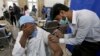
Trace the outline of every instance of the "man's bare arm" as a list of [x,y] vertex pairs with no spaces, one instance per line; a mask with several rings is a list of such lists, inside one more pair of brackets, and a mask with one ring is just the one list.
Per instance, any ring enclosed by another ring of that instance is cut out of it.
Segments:
[[54,42],[53,43],[50,39],[52,37],[53,38],[52,34],[51,37],[49,34],[49,40],[48,43],[49,41],[49,46],[53,52],[53,54],[51,55],[56,56],[62,56],[63,54],[63,52],[58,43]]

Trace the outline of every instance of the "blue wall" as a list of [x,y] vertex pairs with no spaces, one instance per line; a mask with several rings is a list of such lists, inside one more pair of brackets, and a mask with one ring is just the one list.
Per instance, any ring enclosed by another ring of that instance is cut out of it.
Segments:
[[100,18],[100,0],[71,0],[71,4],[70,7],[73,11],[74,10],[87,9],[91,10],[97,13],[97,14]]

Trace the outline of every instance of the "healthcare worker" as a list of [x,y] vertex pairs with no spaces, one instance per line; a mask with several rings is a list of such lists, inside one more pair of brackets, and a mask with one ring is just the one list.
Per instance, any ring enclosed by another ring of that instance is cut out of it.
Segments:
[[[51,34],[42,29],[36,26],[34,19],[30,16],[22,16],[19,21],[20,23],[21,30],[18,34],[15,45],[14,46],[12,53],[13,56],[51,56],[51,53],[48,47],[49,46],[50,46],[52,50],[57,50],[57,51],[60,50],[59,46],[55,43],[51,44],[53,43],[51,42],[50,41],[48,46],[48,35]],[[59,56],[59,54],[56,54],[59,52],[54,52],[54,56]],[[58,49],[57,48],[58,46]]]
[[56,30],[58,36],[63,37],[65,38],[58,38],[54,36],[53,38],[53,36],[49,39],[53,40],[51,41],[55,43],[56,42],[63,43],[67,44],[74,45],[74,49],[72,53],[72,56],[96,56],[96,53],[99,49],[100,51],[100,20],[96,13],[95,13],[91,11],[86,9],[78,10],[74,11],[76,10],[71,10],[66,6],[62,4],[56,3],[58,4],[55,4],[52,8],[51,12],[52,20],[56,20],[60,21],[61,19],[65,17],[68,18],[69,24],[72,30],[72,34],[71,38],[68,38],[67,35],[63,36],[61,34],[59,30]]

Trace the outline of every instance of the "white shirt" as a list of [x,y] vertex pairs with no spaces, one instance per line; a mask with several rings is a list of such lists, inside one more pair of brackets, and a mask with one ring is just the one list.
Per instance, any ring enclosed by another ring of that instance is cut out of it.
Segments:
[[0,17],[3,16],[4,16],[3,13],[8,10],[7,9],[6,6],[4,9],[4,7],[0,9]]
[[71,23],[72,32],[74,36],[71,37],[73,38],[68,38],[67,34],[66,36],[65,34],[65,38],[61,38],[59,41],[61,42],[59,43],[64,43],[73,45],[77,45],[82,43],[83,41],[94,42],[100,42],[100,20],[96,13],[93,12],[89,10],[84,9],[82,10],[73,11],[72,24]]
[[[47,51],[46,52],[45,47],[46,49],[45,44],[47,45],[48,43],[48,37],[49,33],[42,29],[38,27],[37,28],[37,36],[33,38],[32,38],[29,40],[28,40],[26,45],[25,48],[21,47],[20,43],[19,42],[21,38],[22,34],[23,36],[23,31],[20,31],[18,34],[18,38],[17,36],[16,42],[14,46],[14,48],[12,52],[12,55],[15,56],[50,56],[50,52],[48,51],[48,53],[46,53]],[[48,48],[47,47],[47,49],[48,49]]]
[[3,13],[1,8],[0,11],[0,17],[3,16]]
[[3,12],[7,11],[7,9],[8,8],[4,7],[2,9]]
[[24,12],[26,13],[24,14],[29,16],[30,15],[30,11],[28,10],[27,10]]

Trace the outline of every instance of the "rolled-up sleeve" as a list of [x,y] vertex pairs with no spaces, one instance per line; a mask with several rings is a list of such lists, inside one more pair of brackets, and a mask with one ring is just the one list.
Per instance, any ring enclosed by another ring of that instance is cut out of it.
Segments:
[[25,48],[21,47],[20,43],[19,42],[20,39],[23,33],[24,32],[20,32],[19,34],[18,32],[18,38],[17,36],[16,42],[13,49],[12,54],[12,56],[24,56],[25,54]]
[[50,33],[44,30],[42,30],[43,36],[43,37],[45,44],[48,44],[48,36]]

